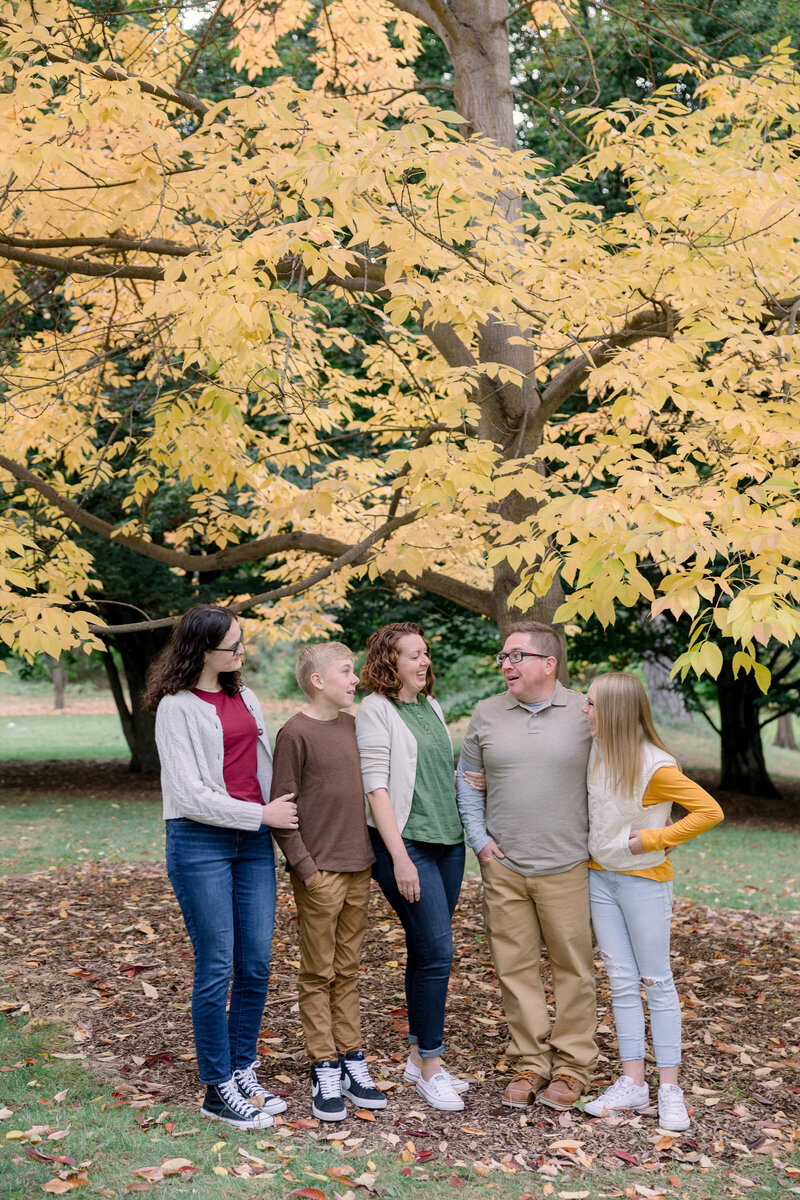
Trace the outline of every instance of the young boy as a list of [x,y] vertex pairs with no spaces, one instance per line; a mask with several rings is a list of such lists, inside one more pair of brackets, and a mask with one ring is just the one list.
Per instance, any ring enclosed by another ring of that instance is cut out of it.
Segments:
[[309,703],[283,726],[276,739],[272,785],[274,796],[294,792],[299,822],[298,830],[272,830],[286,858],[297,909],[300,955],[298,982],[299,1008],[312,1077],[312,1112],[319,1120],[336,1121],[346,1117],[343,1095],[363,1109],[386,1108],[386,1100],[371,1078],[361,1044],[358,981],[361,948],[366,928],[373,855],[366,824],[363,785],[353,716],[346,711],[352,704],[358,680],[351,651],[339,642],[306,645],[299,653],[295,675]]

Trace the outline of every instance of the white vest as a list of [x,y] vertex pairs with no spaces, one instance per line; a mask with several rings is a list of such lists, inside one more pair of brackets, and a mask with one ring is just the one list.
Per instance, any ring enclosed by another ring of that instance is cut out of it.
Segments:
[[648,742],[642,746],[642,764],[632,798],[622,798],[614,791],[601,764],[595,772],[598,757],[595,744],[590,753],[587,776],[589,823],[588,849],[592,860],[606,870],[627,871],[656,867],[666,862],[666,853],[662,850],[633,855],[627,845],[631,829],[662,829],[668,822],[672,805],[667,802],[643,808],[642,799],[654,772],[666,765],[677,765],[676,760],[666,752]]

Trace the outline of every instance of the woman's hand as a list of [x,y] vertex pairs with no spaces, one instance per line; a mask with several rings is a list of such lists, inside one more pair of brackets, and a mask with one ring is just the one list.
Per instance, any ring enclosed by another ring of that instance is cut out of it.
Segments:
[[640,855],[645,853],[641,837],[641,830],[637,829],[631,829],[628,840],[628,848],[633,855]]
[[297,806],[293,801],[294,793],[289,793],[278,797],[263,807],[262,812],[261,823],[277,829],[296,829],[300,826],[297,814]]
[[486,775],[485,770],[476,771],[464,769],[463,775],[468,784],[477,790],[486,792]]
[[403,898],[410,902],[417,902],[420,898],[420,887],[418,871],[409,857],[405,854],[404,858],[399,856],[393,861],[395,879],[398,889]]

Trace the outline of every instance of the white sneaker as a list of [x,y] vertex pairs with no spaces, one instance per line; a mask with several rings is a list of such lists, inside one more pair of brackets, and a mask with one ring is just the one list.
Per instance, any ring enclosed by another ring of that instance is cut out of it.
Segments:
[[615,1111],[631,1109],[637,1111],[648,1107],[650,1103],[649,1087],[645,1084],[641,1086],[637,1085],[631,1077],[623,1074],[617,1079],[605,1093],[585,1104],[584,1111],[591,1116],[611,1115]]
[[682,1089],[676,1085],[668,1084],[661,1084],[658,1090],[658,1122],[660,1128],[670,1131],[683,1131],[689,1128],[691,1123],[685,1103]]
[[[455,1092],[460,1093],[464,1093],[468,1091],[470,1086],[469,1082],[452,1074],[443,1067],[440,1073],[444,1075]],[[410,1057],[407,1060],[403,1076],[404,1081],[410,1083],[416,1083],[421,1076],[421,1069],[414,1065]]]
[[462,1111],[465,1107],[464,1102],[451,1085],[448,1077],[445,1073],[440,1071],[426,1081],[421,1075],[416,1082],[416,1090],[433,1108],[444,1111]]

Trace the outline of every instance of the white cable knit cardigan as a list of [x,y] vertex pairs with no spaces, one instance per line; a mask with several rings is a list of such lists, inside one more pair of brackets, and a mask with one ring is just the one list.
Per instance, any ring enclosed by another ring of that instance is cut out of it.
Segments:
[[[226,790],[223,777],[224,746],[222,726],[214,706],[187,691],[162,697],[156,712],[155,733],[160,759],[164,819],[185,817],[206,824],[254,831],[261,827],[262,805],[231,797]],[[268,803],[272,774],[272,759],[262,709],[254,693],[245,686],[239,693],[256,722],[258,732],[257,775],[264,803]]]

